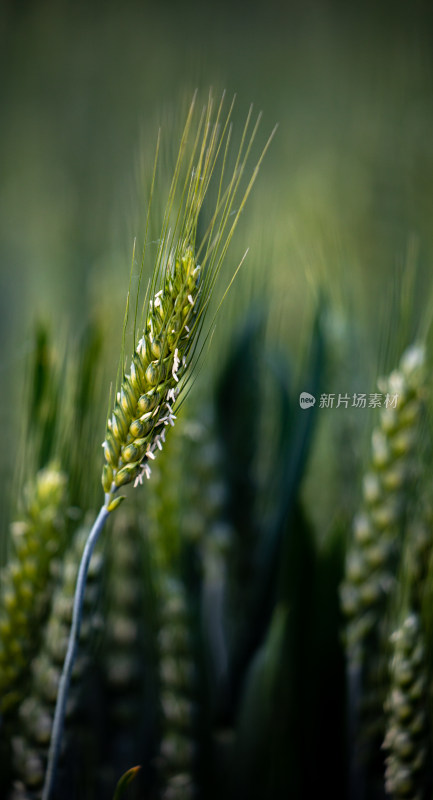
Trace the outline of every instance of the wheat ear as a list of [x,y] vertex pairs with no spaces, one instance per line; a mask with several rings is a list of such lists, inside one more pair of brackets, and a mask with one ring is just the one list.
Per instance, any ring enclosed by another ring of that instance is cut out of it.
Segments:
[[409,491],[413,482],[416,450],[420,437],[425,376],[425,351],[422,345],[414,345],[404,352],[398,367],[378,387],[391,397],[397,397],[396,407],[387,407],[382,410],[379,425],[373,430],[371,466],[364,478],[362,510],[354,519],[353,538],[347,555],[345,579],[341,587],[341,605],[346,618],[346,637],[349,735],[353,748],[350,780],[353,787],[363,785],[366,771],[359,764],[360,734],[364,733],[364,747],[372,749],[371,740],[376,739],[382,724],[383,686],[382,650],[387,632],[387,607],[396,590],[395,570],[399,562]]
[[420,800],[425,796],[425,783],[427,755],[429,747],[428,719],[427,715],[428,699],[428,682],[426,666],[426,650],[419,615],[412,613],[405,618],[403,624],[390,636],[393,652],[390,664],[391,686],[385,708],[388,713],[388,722],[383,747],[388,753],[386,760],[385,787],[387,794],[394,798],[416,798]]
[[[26,697],[19,707],[20,733],[12,738],[12,757],[16,800],[38,794],[44,777],[46,754],[50,738],[53,710],[56,699],[58,684],[68,640],[77,567],[89,529],[85,526],[77,531],[61,565],[58,584],[54,592],[50,611],[38,656],[32,662],[30,680]],[[103,560],[101,554],[95,553],[92,558],[85,596],[85,605],[88,612],[88,625],[82,627],[80,644],[88,645],[98,625],[98,615],[93,609],[98,589]],[[80,700],[80,683],[87,668],[89,653],[84,652],[84,656],[75,664],[74,671],[75,690],[68,702],[68,716],[73,715]]]
[[375,428],[372,437],[372,460],[370,469],[364,478],[362,512],[355,518],[353,540],[347,556],[345,579],[341,588],[342,607],[347,619],[346,642],[349,661],[356,664],[363,663],[370,651],[371,638],[379,635],[387,602],[395,586],[395,569],[401,549],[402,529],[404,525],[408,491],[414,476],[414,458],[420,435],[425,374],[425,352],[422,346],[413,346],[404,353],[399,366],[380,386],[391,396],[397,396],[398,400],[395,408],[388,407],[382,410],[379,426]]
[[145,333],[140,340],[134,353],[129,372],[125,377],[117,396],[113,412],[107,423],[106,437],[103,444],[105,459],[102,480],[108,503],[112,503],[114,494],[118,488],[133,481],[136,485],[142,481],[143,475],[150,476],[150,464],[165,441],[165,427],[174,425],[175,417],[173,407],[179,393],[179,382],[185,373],[188,355],[194,340],[195,331],[200,319],[199,312],[201,296],[201,268],[196,264],[192,248],[188,246],[175,257],[173,267],[168,269],[163,287],[150,302]]
[[[246,186],[239,192],[247,161],[257,132],[260,114],[250,133],[252,110],[248,113],[232,176],[226,180],[227,155],[231,136],[230,119],[233,102],[224,120],[222,114],[224,96],[216,108],[211,97],[202,112],[190,154],[186,156],[188,136],[191,132],[195,98],[189,110],[171,185],[147,302],[143,307],[143,333],[134,347],[130,370],[123,378],[107,428],[103,445],[105,457],[102,479],[105,500],[89,536],[79,569],[69,644],[59,688],[42,800],[49,800],[54,780],[62,734],[67,696],[78,641],[87,571],[93,550],[109,515],[124,498],[115,495],[119,487],[131,482],[140,482],[143,474],[149,475],[150,463],[163,444],[165,428],[175,423],[174,405],[191,374],[191,363],[187,364],[187,355],[193,358],[214,285],[242,210],[257,175],[258,169],[273,135],[269,138]],[[196,240],[199,215],[210,184],[219,163],[216,206],[199,247]],[[137,318],[137,300],[134,325],[134,341]],[[234,200],[241,194],[236,208]]]
[[22,698],[23,693],[22,680],[28,669],[29,661],[37,648],[41,631],[41,624],[47,611],[51,585],[50,572],[53,560],[63,548],[65,535],[66,475],[53,464],[38,472],[33,483],[29,483],[26,488],[25,510],[21,519],[12,524],[13,555],[7,566],[1,572],[0,613],[0,713],[8,714]]

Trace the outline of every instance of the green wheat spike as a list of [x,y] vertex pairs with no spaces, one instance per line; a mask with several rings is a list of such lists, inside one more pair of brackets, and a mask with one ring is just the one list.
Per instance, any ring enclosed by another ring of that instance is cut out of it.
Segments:
[[147,487],[146,526],[152,568],[154,593],[156,599],[158,683],[160,739],[157,758],[159,792],[161,797],[176,800],[192,797],[196,790],[195,763],[198,747],[196,731],[197,710],[195,696],[196,667],[194,663],[193,642],[187,590],[182,576],[185,548],[192,544],[185,531],[184,523],[189,506],[187,490],[188,480],[182,468],[184,459],[189,450],[188,432],[189,422],[184,420],[174,430],[154,470],[152,483]]
[[392,655],[390,662],[390,688],[385,707],[387,714],[386,734],[383,747],[386,752],[385,786],[387,794],[396,800],[403,797],[407,800],[422,800],[427,797],[426,790],[426,776],[427,756],[430,748],[427,711],[428,703],[428,681],[426,665],[426,651],[420,618],[416,613],[410,613],[391,637]]
[[195,698],[195,670],[193,666],[192,643],[186,594],[182,581],[169,575],[161,576],[160,591],[160,628],[158,636],[160,688],[161,726],[162,732],[158,754],[159,779],[161,787],[161,797],[170,800],[186,800],[195,796],[196,790],[194,772],[194,767],[198,746],[195,729],[197,714]]
[[186,500],[185,513],[182,520],[184,536],[193,544],[199,557],[202,582],[201,592],[202,634],[208,653],[208,667],[213,683],[212,703],[218,705],[218,689],[222,689],[227,676],[229,655],[228,627],[233,625],[233,619],[227,620],[226,616],[229,603],[228,582],[228,565],[233,559],[234,530],[227,517],[228,487],[225,479],[223,451],[217,436],[213,409],[207,405],[200,414],[194,416],[195,421],[188,420],[184,426],[185,447],[192,469],[184,476]]
[[105,755],[103,767],[104,783],[112,785],[127,759],[129,764],[142,760],[144,751],[142,721],[147,699],[146,692],[152,693],[149,688],[150,656],[147,645],[145,612],[146,604],[144,577],[143,539],[136,512],[128,513],[123,508],[113,521],[108,540],[105,580],[105,621],[102,648],[103,678],[105,686],[106,728],[104,734]]
[[12,555],[6,567],[2,570],[0,598],[0,710],[4,712],[11,710],[22,697],[23,690],[22,681],[28,670],[29,661],[37,648],[49,602],[52,583],[51,570],[54,559],[60,555],[65,542],[66,518],[66,475],[54,464],[39,471],[34,481],[28,484],[25,494],[24,512],[21,519],[12,524]]
[[[32,792],[32,798],[39,798],[41,794],[55,705],[62,665],[66,651],[72,615],[73,599],[79,559],[88,533],[88,528],[84,527],[78,530],[59,567],[58,585],[54,592],[50,613],[45,626],[43,640],[37,656],[32,660],[29,688],[18,709],[19,728],[12,738],[12,760],[14,772],[14,789],[17,796],[21,786],[26,797],[25,791]],[[89,661],[88,649],[95,633],[99,628],[99,616],[96,603],[99,592],[102,557],[100,553],[94,553],[90,566],[85,598],[86,618],[81,630],[80,643],[80,656],[75,665],[73,679],[74,687],[68,703],[68,728],[72,727],[73,719],[79,707],[85,674]]]
[[425,374],[425,354],[422,346],[414,346],[405,352],[398,368],[379,386],[395,405],[382,408],[380,422],[373,432],[371,465],[364,478],[362,508],[354,520],[353,537],[346,561],[346,575],[341,590],[342,607],[347,619],[346,642],[349,660],[362,663],[368,651],[369,640],[378,634],[388,600],[395,586],[395,572],[399,557],[408,498],[408,491],[414,476],[415,461],[419,442]]
[[373,430],[371,463],[363,481],[363,500],[361,508],[354,521],[352,541],[347,554],[345,578],[341,588],[341,604],[346,617],[346,638],[348,693],[349,733],[352,751],[350,771],[352,791],[369,792],[368,781],[373,779],[378,770],[376,746],[383,737],[383,705],[386,688],[386,663],[385,656],[389,631],[390,606],[399,589],[396,575],[401,555],[410,497],[416,473],[416,465],[422,427],[425,378],[425,352],[423,346],[415,345],[404,353],[396,370],[380,383],[379,388],[388,402],[381,411],[379,425]]
[[[132,354],[125,361],[125,338],[129,309],[129,296],[125,315],[124,334],[117,383],[112,411],[108,416],[103,446],[105,462],[102,473],[104,500],[89,536],[79,568],[69,643],[59,689],[42,800],[49,800],[52,792],[60,747],[67,698],[81,622],[83,598],[91,555],[108,517],[125,498],[116,494],[119,488],[132,482],[136,485],[150,475],[150,466],[165,441],[166,429],[174,425],[179,398],[187,388],[202,347],[200,336],[219,273],[238,222],[273,134],[267,142],[249,179],[245,179],[245,171],[260,122],[260,115],[252,126],[252,107],[247,117],[232,173],[228,169],[228,153],[231,136],[230,120],[233,102],[227,113],[223,114],[224,96],[217,105],[211,96],[194,127],[195,98],[190,108],[181,141],[163,220],[155,262],[140,316],[138,312],[138,291],[135,306]],[[212,182],[216,189],[208,226],[200,237],[198,231],[202,208]],[[146,240],[139,278],[140,288],[145,260]],[[156,157],[151,192],[152,197],[156,172]]]

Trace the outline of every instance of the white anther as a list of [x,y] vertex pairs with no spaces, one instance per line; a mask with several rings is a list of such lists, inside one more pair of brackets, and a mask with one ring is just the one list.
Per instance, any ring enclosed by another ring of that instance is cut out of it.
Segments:
[[147,463],[143,465],[143,471],[146,475],[146,479],[150,479],[151,473],[151,469],[150,467]]
[[172,375],[175,381],[178,382],[177,372],[180,364],[180,362],[178,354],[178,348],[176,348],[174,354],[173,364],[172,369]]
[[143,483],[143,473],[141,470],[137,476],[136,477],[133,486],[135,489],[139,484],[142,485]]

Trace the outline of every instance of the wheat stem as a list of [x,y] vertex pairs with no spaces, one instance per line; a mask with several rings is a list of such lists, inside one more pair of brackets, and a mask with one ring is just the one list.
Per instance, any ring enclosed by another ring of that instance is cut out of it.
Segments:
[[91,558],[100,534],[110,513],[105,505],[103,505],[88,536],[80,563],[74,599],[72,622],[69,636],[67,652],[60,680],[49,750],[47,767],[43,791],[42,800],[49,800],[51,794],[56,772],[63,730],[69,686],[76,653],[82,618],[83,603],[88,571]]

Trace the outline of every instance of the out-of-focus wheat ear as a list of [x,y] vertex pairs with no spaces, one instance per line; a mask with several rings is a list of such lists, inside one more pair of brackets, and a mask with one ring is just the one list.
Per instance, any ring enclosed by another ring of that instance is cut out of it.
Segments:
[[381,410],[379,425],[374,430],[372,436],[372,456],[369,470],[364,477],[362,506],[354,521],[352,542],[348,550],[345,579],[341,588],[341,602],[347,620],[346,641],[349,660],[361,663],[366,655],[370,637],[377,635],[390,596],[395,585],[395,572],[401,548],[402,531],[410,486],[414,476],[416,451],[420,440],[425,378],[425,353],[423,347],[416,345],[405,352],[397,369],[378,387],[389,399],[389,406]]
[[412,613],[405,617],[403,624],[391,635],[392,656],[390,663],[390,689],[385,707],[388,717],[383,748],[387,751],[385,777],[385,787],[387,794],[393,798],[415,798],[421,800],[426,797],[426,764],[430,746],[427,712],[429,695],[424,638],[419,615]]
[[39,643],[51,595],[52,582],[51,569],[53,561],[61,552],[64,545],[66,521],[66,476],[55,464],[37,472],[35,480],[26,487],[25,509],[21,519],[12,524],[12,555],[1,575],[0,604],[0,711],[4,713],[11,711],[22,698],[23,687],[22,682],[28,671],[29,662]]
[[[49,615],[46,623],[42,642],[37,655],[32,661],[30,678],[25,697],[18,708],[19,732],[12,739],[12,759],[15,793],[22,784],[31,795],[33,791],[38,797],[43,781],[54,710],[61,670],[66,651],[71,620],[74,591],[79,561],[89,529],[84,527],[77,531],[70,546],[57,570],[59,574]],[[85,595],[86,619],[81,629],[80,642],[80,658],[75,665],[74,676],[74,688],[68,702],[68,733],[73,734],[73,720],[81,704],[86,670],[89,663],[88,650],[100,622],[96,604],[100,583],[102,557],[100,553],[94,553],[91,561]]]
[[184,798],[193,798],[196,794],[194,771],[197,748],[196,734],[197,710],[194,698],[195,692],[195,673],[188,610],[185,589],[181,581],[173,577],[162,577],[161,584],[160,624],[158,637],[161,716],[162,733],[157,760],[161,792],[160,797],[169,800],[180,800]]
[[213,683],[213,700],[217,703],[217,694],[227,676],[229,657],[228,649],[229,645],[228,627],[226,617],[228,601],[228,564],[234,555],[235,532],[228,518],[228,487],[225,475],[226,466],[220,441],[217,436],[213,408],[208,406],[197,415],[195,420],[184,425],[185,450],[191,467],[185,477],[185,512],[182,522],[184,537],[197,549],[202,576],[201,604],[202,608],[202,636],[207,651],[210,677]]
[[422,428],[425,375],[425,352],[422,346],[415,344],[404,353],[397,369],[379,384],[379,389],[388,400],[388,407],[381,408],[379,424],[372,433],[372,449],[370,466],[364,477],[361,509],[354,519],[352,540],[347,552],[345,576],[340,592],[342,608],[346,618],[347,681],[348,685],[348,724],[352,750],[350,771],[352,790],[356,792],[368,779],[368,773],[383,734],[383,705],[387,682],[386,661],[385,657],[388,635],[388,610],[396,589],[396,575],[400,557],[408,502],[416,468],[416,456]]
[[183,467],[186,458],[190,463],[189,452],[188,422],[183,419],[167,441],[167,446],[156,464],[152,480],[148,487],[145,517],[145,529],[148,541],[153,590],[156,601],[157,634],[156,651],[158,665],[160,742],[156,762],[159,797],[176,799],[194,797],[197,792],[195,769],[196,758],[200,748],[197,735],[198,710],[193,630],[186,585],[181,577],[182,566],[188,560],[187,551],[191,544],[185,535],[185,515],[188,509],[188,496],[185,490],[188,478]]
[[106,755],[103,766],[104,784],[108,787],[114,784],[125,763],[134,763],[143,758],[144,744],[141,724],[148,676],[143,666],[143,660],[147,654],[145,646],[145,590],[143,576],[143,539],[136,515],[122,510],[116,517],[108,538],[106,580],[106,603],[104,631],[102,647],[104,679],[106,690],[106,725],[104,734],[107,745],[105,749]]

